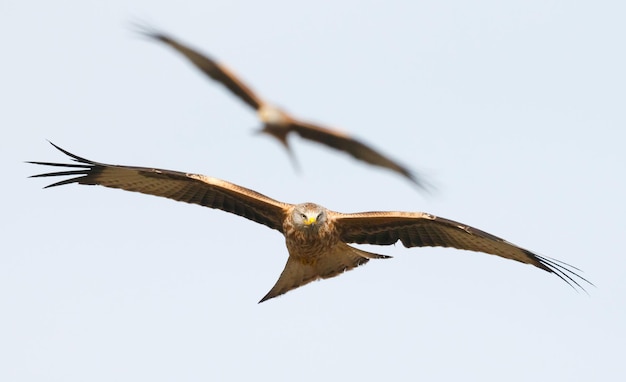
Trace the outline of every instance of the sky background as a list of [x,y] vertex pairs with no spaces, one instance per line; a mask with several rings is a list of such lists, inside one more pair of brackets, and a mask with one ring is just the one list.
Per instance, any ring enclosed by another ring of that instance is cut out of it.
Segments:
[[[626,4],[616,1],[320,1],[304,3],[288,1],[4,1],[0,2],[0,42],[2,49],[0,80],[0,166],[4,179],[1,205],[0,300],[0,381],[400,380],[453,381],[622,381],[626,376],[626,259],[623,246],[625,206]],[[425,211],[480,228],[533,251],[576,265],[595,286],[579,294],[557,278],[532,267],[480,253],[436,248],[368,247],[395,259],[374,261],[336,278],[313,283],[262,304],[257,304],[278,278],[288,254],[279,232],[224,212],[118,190],[71,185],[42,191],[48,180],[26,178],[49,169],[23,163],[28,160],[66,162],[66,157],[47,144],[47,139],[81,156],[108,163],[157,167],[215,176],[289,203],[312,201],[341,212],[384,210]],[[141,21],[167,32],[227,64],[263,96],[297,116],[346,130],[429,178],[438,191],[426,196],[393,172],[367,166],[327,148],[295,138],[292,143],[302,171],[296,174],[283,149],[271,138],[252,134],[259,126],[254,113],[222,87],[208,79],[168,48],[134,34],[131,22]]]

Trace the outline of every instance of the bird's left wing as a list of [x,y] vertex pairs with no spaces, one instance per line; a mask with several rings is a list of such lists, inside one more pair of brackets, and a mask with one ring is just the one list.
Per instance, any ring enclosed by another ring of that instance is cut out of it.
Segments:
[[425,180],[418,177],[406,167],[371,147],[348,135],[337,130],[325,128],[317,125],[296,120],[292,120],[290,128],[303,138],[325,145],[344,152],[361,161],[397,172],[421,188],[426,190],[431,187]]
[[28,163],[67,168],[63,171],[47,173],[31,176],[40,177],[74,176],[49,185],[45,188],[74,183],[88,185],[96,185],[153,195],[221,210],[238,215],[282,232],[283,228],[284,212],[292,205],[277,201],[252,190],[215,178],[202,175],[159,169],[139,167],[114,165],[96,162],[75,155],[51,143],[56,148],[72,158],[77,163],[71,164],[44,162],[28,162]]
[[592,284],[572,270],[577,268],[553,259],[546,258],[511,243],[503,239],[483,231],[461,223],[422,212],[365,212],[352,214],[333,213],[333,219],[341,237],[342,241],[349,243],[388,245],[395,244],[399,239],[405,247],[423,247],[428,246],[451,247],[459,249],[481,252],[494,255],[532,265],[556,275],[573,287],[576,286],[584,290],[580,284],[580,280]]

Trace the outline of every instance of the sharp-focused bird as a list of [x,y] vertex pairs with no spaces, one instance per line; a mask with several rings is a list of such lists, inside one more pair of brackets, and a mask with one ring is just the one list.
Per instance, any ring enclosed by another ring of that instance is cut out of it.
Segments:
[[163,42],[184,56],[201,71],[224,86],[257,112],[259,118],[263,124],[261,131],[278,139],[287,150],[295,164],[295,160],[288,142],[288,135],[293,132],[305,139],[319,143],[347,153],[359,160],[397,172],[422,189],[428,189],[427,181],[416,176],[406,167],[391,159],[387,156],[343,132],[300,120],[292,116],[262,99],[231,71],[226,66],[178,41],[168,35],[148,27],[138,25],[139,32],[147,37]]
[[284,235],[289,255],[285,267],[276,283],[260,302],[273,298],[315,280],[333,277],[367,262],[371,259],[382,259],[391,257],[354,248],[346,243],[390,245],[400,241],[406,247],[440,246],[487,253],[529,264],[554,274],[573,287],[582,288],[579,281],[589,282],[569,268],[578,269],[564,263],[538,255],[493,235],[461,223],[421,212],[375,212],[343,213],[332,211],[314,203],[291,204],[277,201],[252,190],[218,179],[202,175],[153,168],[113,165],[91,161],[73,154],[53,144],[56,148],[70,157],[77,163],[27,162],[40,165],[66,167],[63,171],[40,174],[31,177],[73,176],[47,186],[46,188],[74,183],[86,185],[99,185],[163,197],[225,211],[241,216],[279,231]]

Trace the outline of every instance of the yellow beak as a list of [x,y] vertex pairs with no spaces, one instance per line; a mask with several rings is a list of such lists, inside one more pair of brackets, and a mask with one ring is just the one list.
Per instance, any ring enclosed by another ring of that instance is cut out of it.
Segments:
[[316,217],[310,217],[306,220],[305,224],[308,226],[313,224],[316,223]]

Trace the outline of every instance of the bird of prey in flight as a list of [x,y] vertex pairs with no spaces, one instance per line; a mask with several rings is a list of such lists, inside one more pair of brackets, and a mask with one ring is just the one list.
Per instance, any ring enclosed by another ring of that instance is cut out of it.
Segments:
[[279,140],[287,150],[295,165],[295,160],[287,139],[288,135],[293,132],[304,138],[330,147],[348,154],[361,161],[388,169],[400,174],[422,189],[428,189],[427,182],[413,174],[408,168],[353,137],[340,131],[301,120],[272,105],[260,97],[227,67],[208,56],[197,51],[166,34],[149,27],[137,25],[139,32],[149,38],[163,42],[184,56],[203,73],[224,86],[256,112],[263,125],[261,132],[268,134]]
[[313,203],[291,204],[278,201],[252,190],[209,176],[152,168],[116,165],[95,162],[75,155],[53,144],[56,148],[70,157],[75,163],[28,162],[33,164],[62,167],[62,171],[39,174],[31,177],[46,177],[67,176],[71,177],[49,185],[45,188],[74,183],[85,185],[98,185],[158,196],[230,212],[279,231],[284,235],[289,256],[285,266],[277,282],[259,302],[273,298],[315,280],[333,277],[367,262],[371,259],[382,259],[391,257],[355,248],[347,243],[390,245],[400,240],[405,247],[448,247],[490,254],[532,265],[557,276],[574,288],[582,288],[581,281],[590,283],[571,269],[578,269],[564,263],[538,255],[491,234],[461,223],[422,212],[374,212],[342,213],[333,211]]

